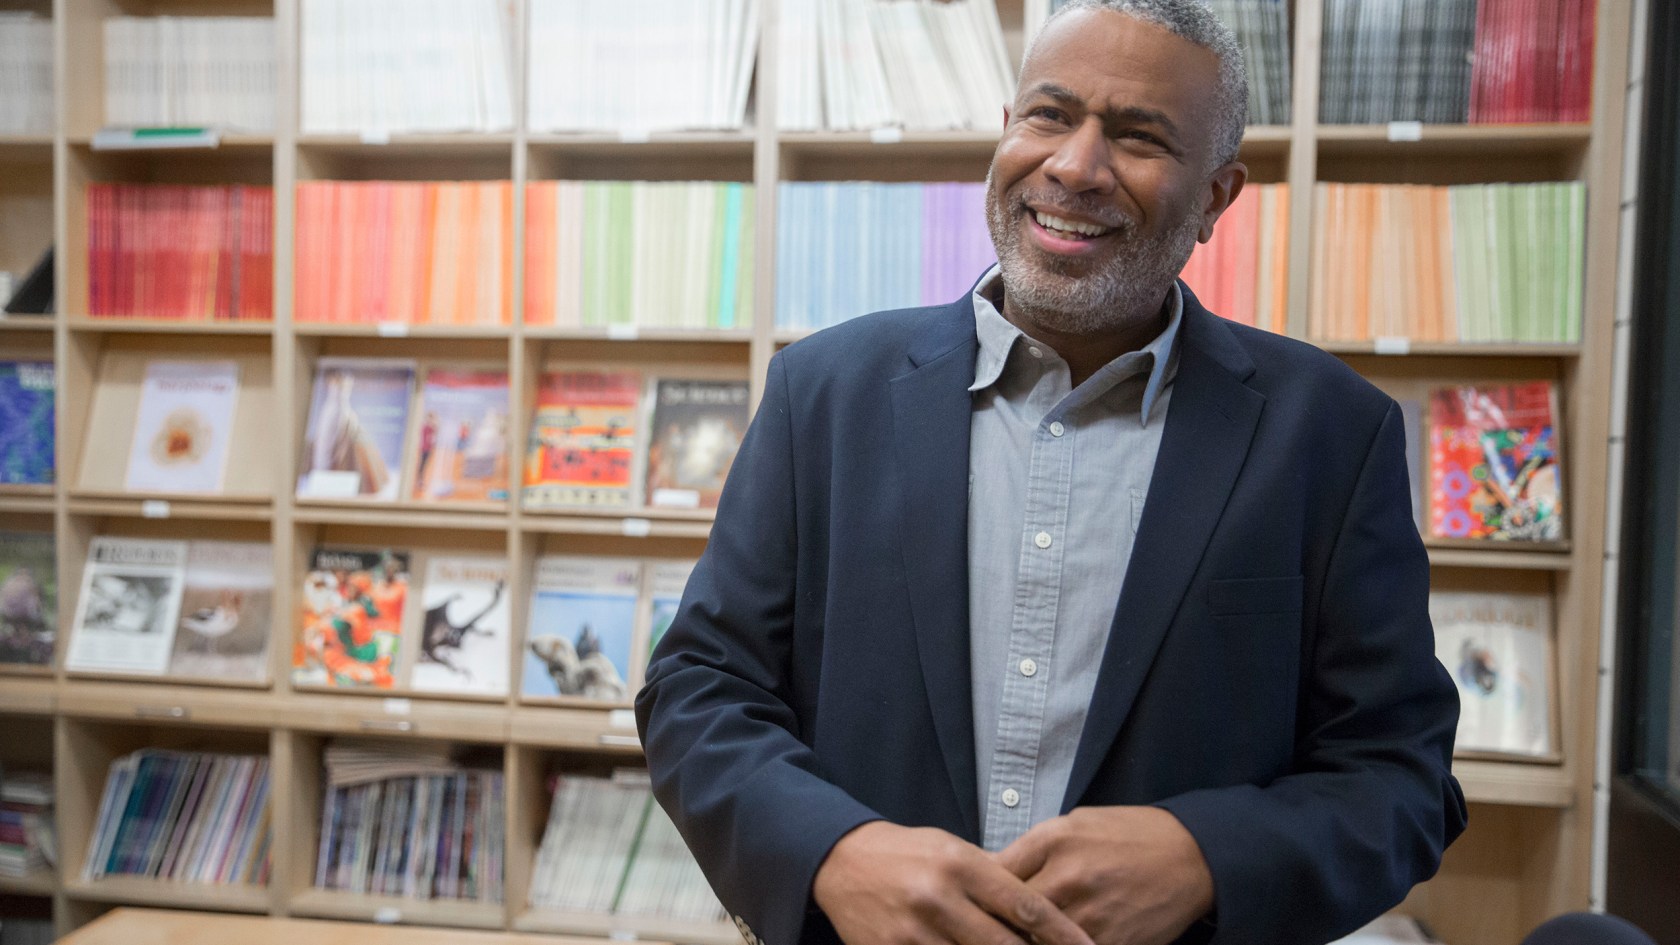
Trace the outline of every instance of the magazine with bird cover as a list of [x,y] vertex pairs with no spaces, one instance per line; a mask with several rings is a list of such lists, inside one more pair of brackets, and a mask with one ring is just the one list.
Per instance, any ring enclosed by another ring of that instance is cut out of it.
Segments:
[[632,668],[640,661],[633,659],[642,564],[638,560],[595,557],[546,556],[537,560],[533,585],[521,691],[527,699],[572,698],[614,703],[627,703],[632,695]]
[[691,380],[664,378],[649,382],[652,408],[647,459],[645,503],[653,508],[704,509],[715,508],[729,469],[750,421],[748,383],[743,380]]
[[222,492],[239,386],[239,364],[231,361],[152,361],[147,364],[141,388],[125,480],[125,489],[138,492],[217,493]]
[[54,421],[55,381],[54,366],[51,361],[0,360],[0,485],[46,485],[54,482],[55,444]]
[[398,497],[405,436],[416,366],[408,359],[321,358],[317,366],[297,486],[297,498],[352,499],[391,501]]
[[187,553],[187,542],[98,536],[90,544],[65,663],[67,670],[160,675],[167,670],[176,631]]
[[52,663],[57,623],[57,575],[54,537],[51,533],[0,531],[0,663],[47,666]]
[[1555,756],[1552,720],[1551,606],[1545,595],[1472,592],[1432,592],[1428,609],[1435,629],[1437,655],[1457,684],[1461,706],[1455,749],[1457,753],[1488,752],[1546,758]]
[[388,689],[396,685],[396,671],[403,646],[403,616],[409,587],[410,557],[407,552],[387,549],[315,549],[301,591],[299,628],[293,655],[293,685]]
[[580,508],[622,509],[634,505],[638,417],[643,379],[634,372],[573,371],[544,373],[539,383],[527,445],[522,504],[529,509]]
[[1554,541],[1564,538],[1564,512],[1554,387],[1548,380],[1496,386],[1457,386],[1434,389],[1429,400],[1430,537],[1483,540]]
[[178,625],[168,671],[171,676],[260,682],[269,679],[268,654],[272,628],[274,576],[272,550],[268,543],[205,540],[189,542]]
[[409,648],[414,660],[409,684],[414,690],[489,695],[506,695],[509,685],[511,628],[506,559],[490,557],[439,557],[427,560],[421,589],[422,608],[418,627],[412,631],[415,645]]
[[687,582],[696,562],[692,560],[655,560],[648,563],[648,644],[645,650],[649,658],[676,616]]
[[433,368],[427,371],[421,389],[416,432],[411,436],[412,468],[410,495],[414,500],[441,502],[505,502],[508,496],[508,466],[509,392],[507,371]]

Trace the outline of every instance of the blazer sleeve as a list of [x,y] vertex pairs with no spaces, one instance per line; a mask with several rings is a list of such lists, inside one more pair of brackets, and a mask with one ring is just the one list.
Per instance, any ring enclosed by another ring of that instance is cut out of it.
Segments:
[[1399,411],[1391,401],[1363,463],[1330,555],[1315,614],[1309,603],[1305,673],[1293,771],[1267,785],[1243,785],[1193,791],[1159,802],[1195,836],[1215,880],[1216,943],[1251,945],[1322,942],[1337,938],[1399,901],[1414,884],[1434,875],[1445,847],[1464,830],[1467,808],[1449,765],[1459,709],[1456,688],[1436,657],[1427,609],[1429,564],[1408,508],[1404,441]]
[[677,614],[657,649],[635,709],[656,797],[675,822],[728,911],[769,945],[796,945],[811,909],[810,886],[823,859],[844,833],[880,816],[826,779],[804,737],[791,686],[797,547],[794,437],[785,360],[780,353],[770,362],[765,395],[731,468],[708,546],[691,576]]

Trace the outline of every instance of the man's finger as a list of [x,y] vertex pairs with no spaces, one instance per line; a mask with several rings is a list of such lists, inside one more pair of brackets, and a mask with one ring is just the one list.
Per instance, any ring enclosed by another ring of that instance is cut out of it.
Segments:
[[1032,938],[1039,945],[1094,945],[1090,937],[1046,897],[992,861],[986,861],[977,871],[969,886],[971,895],[979,906],[1005,924]]
[[1030,945],[1015,929],[1002,922],[972,900],[965,899],[960,903],[954,905],[942,918],[939,924],[940,930],[956,945]]
[[1041,871],[1048,860],[1051,845],[1049,833],[1042,824],[1029,830],[1003,850],[993,855],[996,862],[1013,875],[1023,880],[1030,879]]

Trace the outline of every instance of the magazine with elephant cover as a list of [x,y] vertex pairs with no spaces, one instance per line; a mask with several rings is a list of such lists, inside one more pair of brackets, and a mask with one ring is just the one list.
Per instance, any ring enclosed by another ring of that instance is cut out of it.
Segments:
[[293,657],[293,685],[389,689],[396,687],[398,662],[403,650],[403,617],[409,589],[410,557],[406,550],[318,548],[313,553],[309,572],[304,577],[298,606],[300,621]]
[[264,681],[269,678],[268,657],[273,617],[274,574],[272,548],[268,543],[203,540],[189,543],[178,622],[168,673],[173,676],[218,680]]
[[412,631],[410,688],[421,691],[493,695],[506,695],[509,683],[510,613],[507,560],[488,556],[437,556],[425,561],[421,591],[420,619]]
[[323,499],[393,501],[399,496],[404,443],[415,374],[414,362],[400,359],[321,358],[317,366],[296,489],[299,499]]
[[44,532],[0,531],[0,664],[48,666],[52,663],[56,636],[58,591],[54,535]]
[[1537,594],[1432,591],[1428,608],[1435,631],[1437,656],[1455,680],[1460,700],[1460,716],[1455,745],[1455,753],[1486,752],[1546,759],[1556,755],[1553,727],[1551,608],[1548,596]]
[[537,560],[532,593],[521,692],[528,699],[574,699],[627,704],[633,693],[633,667],[637,667],[637,615],[643,563],[637,560],[599,557],[546,556]]
[[176,632],[188,546],[184,541],[137,539],[98,536],[90,544],[65,664],[70,671],[128,673],[158,675],[167,671]]

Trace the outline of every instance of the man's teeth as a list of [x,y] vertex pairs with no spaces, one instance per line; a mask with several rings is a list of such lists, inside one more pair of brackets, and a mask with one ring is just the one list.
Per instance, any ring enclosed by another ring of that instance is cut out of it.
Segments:
[[1035,220],[1046,229],[1092,237],[1100,236],[1109,232],[1114,228],[1093,224],[1067,220],[1042,212],[1035,211]]

